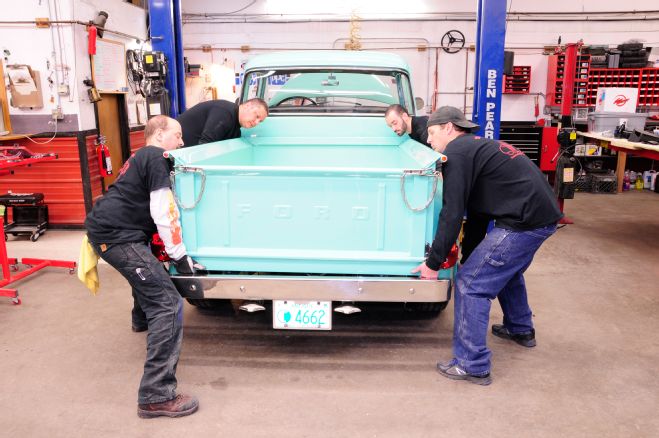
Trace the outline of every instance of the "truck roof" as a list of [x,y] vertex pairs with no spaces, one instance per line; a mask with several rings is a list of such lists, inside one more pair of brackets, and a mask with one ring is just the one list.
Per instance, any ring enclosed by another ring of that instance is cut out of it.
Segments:
[[366,51],[320,50],[302,50],[298,51],[277,52],[257,55],[248,60],[244,70],[272,68],[307,67],[346,67],[367,68],[410,71],[409,67],[405,60],[398,55],[386,52]]

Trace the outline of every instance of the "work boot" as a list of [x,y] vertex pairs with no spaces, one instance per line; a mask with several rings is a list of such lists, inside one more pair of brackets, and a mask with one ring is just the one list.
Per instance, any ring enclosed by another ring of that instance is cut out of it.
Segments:
[[469,373],[457,364],[457,361],[454,359],[445,363],[439,362],[437,364],[437,371],[443,376],[453,380],[465,380],[471,383],[484,386],[492,384],[492,380],[489,372],[481,375],[477,375]]
[[148,326],[144,325],[137,325],[133,324],[132,327],[132,331],[136,333],[143,332],[148,330]]
[[192,396],[179,394],[174,399],[158,403],[142,404],[138,404],[138,416],[141,418],[152,418],[160,416],[175,417],[180,417],[189,415],[197,411],[199,404],[197,399]]
[[531,348],[536,346],[535,333],[534,329],[528,332],[519,333],[515,334],[511,333],[503,324],[492,324],[492,334],[503,339],[511,340],[524,347]]

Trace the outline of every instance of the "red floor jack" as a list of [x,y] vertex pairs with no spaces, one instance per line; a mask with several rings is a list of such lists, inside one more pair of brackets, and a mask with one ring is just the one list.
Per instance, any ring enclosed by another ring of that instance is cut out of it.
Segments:
[[[0,282],[0,297],[8,297],[12,299],[13,304],[17,305],[21,304],[21,300],[18,295],[18,290],[14,289],[3,289],[8,285],[24,278],[42,269],[50,266],[55,267],[69,268],[69,274],[75,273],[76,262],[70,261],[30,258],[22,258],[20,262],[29,268],[12,276],[10,271],[18,271],[18,259],[8,257],[6,245],[4,238],[0,238],[0,263],[2,267],[3,278]],[[0,215],[0,228],[4,228],[4,218]]]
[[[42,269],[51,266],[56,267],[69,268],[69,274],[75,273],[76,262],[68,261],[44,259],[26,258],[21,259],[21,263],[29,268],[12,276],[10,271],[18,271],[18,259],[8,257],[4,232],[4,212],[0,216],[0,228],[3,232],[4,238],[0,238],[0,261],[3,277],[0,281],[0,297],[8,297],[12,299],[13,304],[17,305],[21,304],[21,300],[16,289],[4,289],[3,287],[20,280]],[[57,154],[33,154],[25,148],[16,147],[10,148],[4,147],[0,147],[0,175],[9,174],[12,168],[22,166],[28,166],[39,162],[57,159]]]

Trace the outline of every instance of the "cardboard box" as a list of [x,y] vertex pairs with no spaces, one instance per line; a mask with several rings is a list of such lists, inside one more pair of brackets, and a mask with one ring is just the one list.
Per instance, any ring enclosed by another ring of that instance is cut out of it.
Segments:
[[576,144],[575,147],[574,156],[602,156],[602,148],[594,144]]
[[636,112],[639,89],[637,88],[598,88],[595,110],[596,112],[600,112],[604,111],[609,112],[628,112],[632,113]]
[[11,106],[23,109],[38,109],[43,108],[43,99],[39,72],[31,69],[30,65],[7,65],[9,80],[9,88],[11,96]]
[[601,156],[602,154],[602,148],[596,145],[591,144],[587,144],[589,145],[586,145],[585,155],[588,156]]

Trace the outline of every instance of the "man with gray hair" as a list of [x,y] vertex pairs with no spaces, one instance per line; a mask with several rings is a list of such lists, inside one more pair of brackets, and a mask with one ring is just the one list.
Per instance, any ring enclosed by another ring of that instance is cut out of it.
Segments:
[[[556,231],[556,224],[562,216],[552,189],[537,166],[519,150],[506,143],[474,136],[469,131],[479,126],[467,120],[459,109],[445,105],[429,116],[428,127],[429,140],[433,149],[447,157],[443,167],[443,203],[436,235],[427,259],[412,272],[420,272],[423,279],[436,279],[440,265],[446,258],[460,231],[463,215],[466,210],[468,219],[465,228],[465,241],[469,233],[473,251],[464,255],[455,280],[453,360],[437,363],[437,371],[447,378],[485,385],[490,384],[491,353],[486,344],[491,299],[498,298],[504,315],[502,324],[493,324],[492,334],[529,348],[536,345],[534,328],[523,275],[542,243]],[[495,219],[495,227],[486,235],[487,220],[481,218]],[[478,226],[468,226],[475,218]]]
[[160,115],[149,120],[145,128],[146,146],[138,150],[124,163],[117,178],[102,198],[97,201],[85,222],[89,242],[99,256],[118,271],[131,285],[135,302],[133,313],[133,331],[144,331],[148,329],[146,362],[138,393],[138,416],[142,418],[161,416],[178,417],[192,414],[198,409],[198,400],[194,397],[176,393],[177,380],[175,376],[182,339],[183,300],[161,263],[152,253],[149,247],[150,238],[157,230],[179,275],[192,275],[204,268],[188,256],[182,240],[179,214],[170,186],[170,162],[162,155],[183,145],[181,127],[177,120]]

